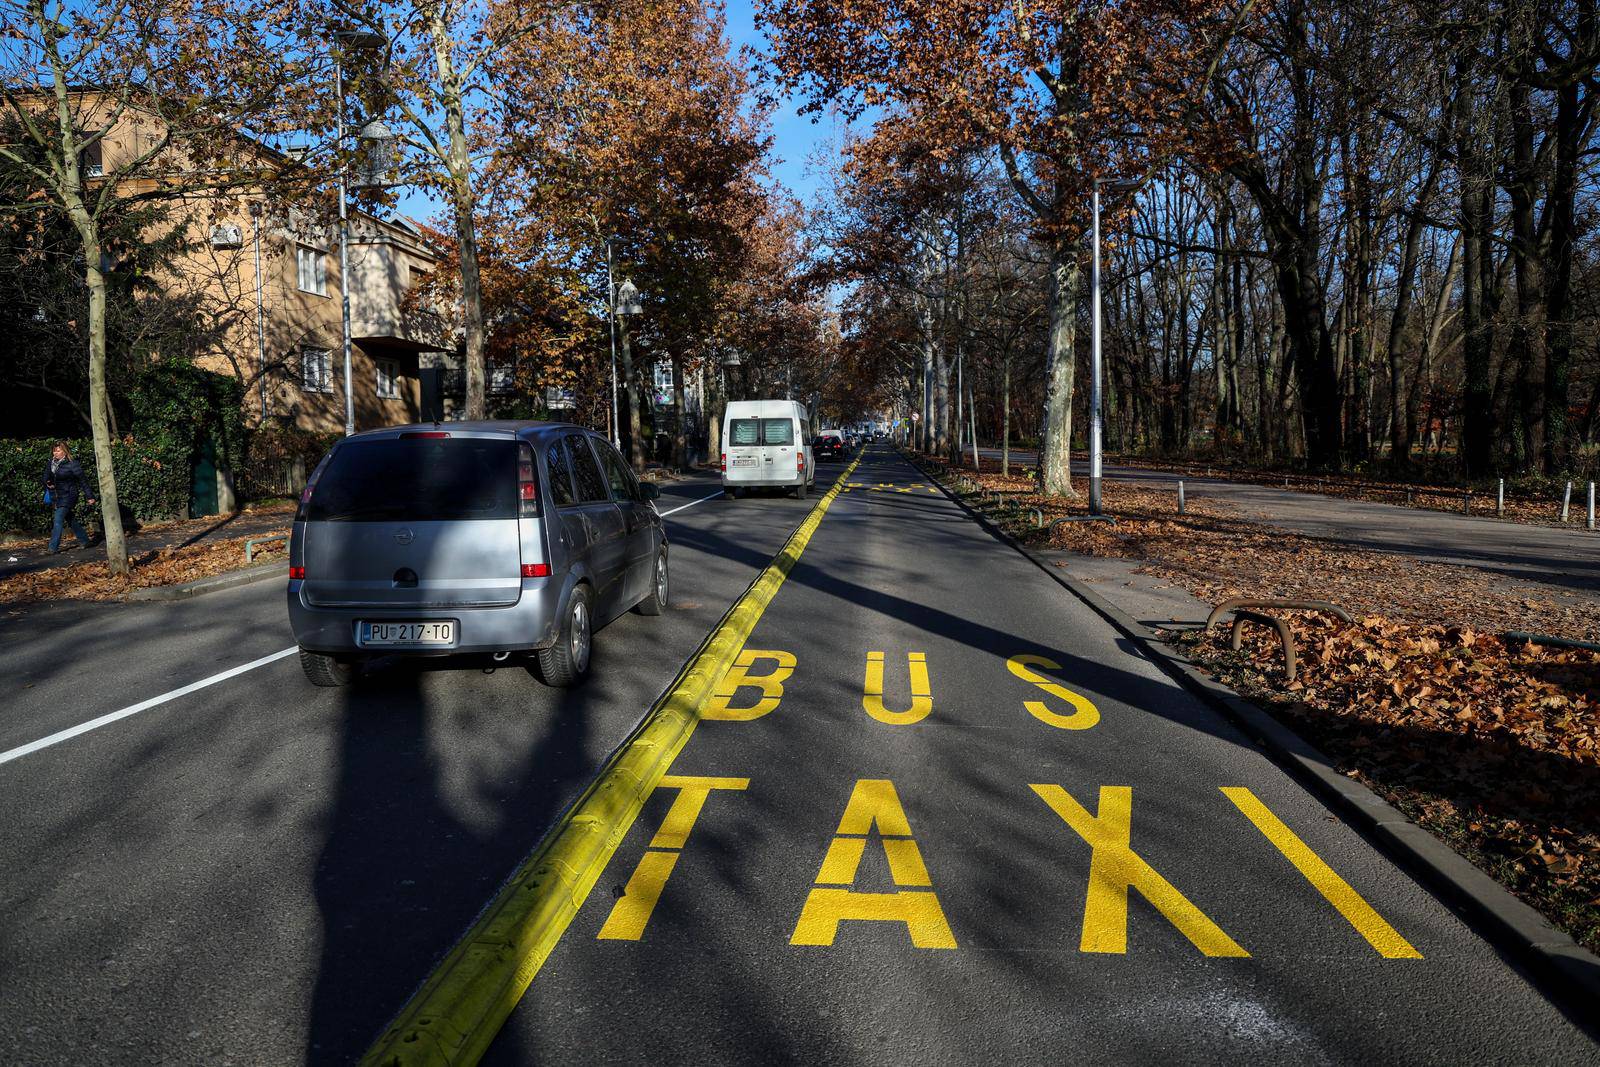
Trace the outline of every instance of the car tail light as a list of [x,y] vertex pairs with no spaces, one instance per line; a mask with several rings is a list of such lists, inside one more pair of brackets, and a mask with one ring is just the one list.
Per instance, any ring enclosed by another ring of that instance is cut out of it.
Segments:
[[306,576],[306,569],[302,566],[291,566],[289,569],[289,578],[291,581],[296,580],[304,580]]
[[725,451],[721,455],[721,461],[720,468],[722,472],[726,472],[727,468],[727,456]]
[[535,462],[530,445],[524,442],[520,444],[518,467],[518,485],[519,515],[523,518],[537,517],[540,513]]
[[801,452],[797,452],[796,459],[797,457],[797,470],[803,472],[805,468],[805,460],[803,451]]
[[534,564],[523,564],[521,567],[521,577],[528,578],[548,577],[550,574],[550,566],[546,563],[538,563]]
[[451,436],[449,432],[439,431],[413,431],[400,434],[400,439],[445,439]]
[[307,521],[309,506],[315,487],[322,472],[326,468],[336,449],[331,449],[320,461],[311,474],[300,496],[294,521],[299,522]]

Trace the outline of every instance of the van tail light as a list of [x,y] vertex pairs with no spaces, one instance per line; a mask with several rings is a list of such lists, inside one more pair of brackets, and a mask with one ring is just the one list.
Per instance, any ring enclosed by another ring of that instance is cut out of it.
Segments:
[[797,451],[796,457],[797,461],[797,470],[801,472],[805,471],[805,460],[803,451]]
[[294,521],[303,522],[308,520],[309,504],[312,498],[315,487],[321,474],[327,467],[337,447],[327,453],[313,470],[300,496]]
[[519,516],[523,518],[539,517],[540,513],[536,467],[531,446],[523,441],[519,446],[518,480]]
[[721,461],[720,468],[722,472],[726,472],[727,468],[727,455],[724,451],[721,455]]
[[531,578],[548,577],[550,574],[550,565],[546,563],[537,563],[533,564],[523,564],[521,567],[521,578]]
[[291,566],[289,569],[289,578],[291,581],[298,580],[304,580],[306,576],[306,569],[302,566]]

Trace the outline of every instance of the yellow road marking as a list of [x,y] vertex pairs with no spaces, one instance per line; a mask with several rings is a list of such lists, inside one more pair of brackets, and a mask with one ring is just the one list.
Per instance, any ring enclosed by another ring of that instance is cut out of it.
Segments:
[[679,855],[712,790],[745,790],[750,779],[675,776],[667,775],[660,780],[656,789],[677,789],[678,793],[644,854],[598,934],[597,939],[640,940]]
[[1026,669],[1031,666],[1043,667],[1050,670],[1062,670],[1061,665],[1043,656],[1023,654],[1010,657],[1005,665],[1012,674],[1039,687],[1043,691],[1067,703],[1075,709],[1071,715],[1052,711],[1043,701],[1024,701],[1024,708],[1041,722],[1063,729],[1078,730],[1094,727],[1100,720],[1100,714],[1096,706],[1089,700],[1048,678]]
[[742,791],[748,788],[749,778],[692,777],[665,775],[657,785],[657,789],[677,789],[678,793],[648,847],[658,849],[682,849],[711,791],[716,790]]
[[[763,716],[778,708],[783,692],[783,684],[793,673],[797,663],[795,655],[786,651],[744,649],[716,684],[713,695],[700,712],[703,720],[750,721]],[[728,705],[739,687],[758,687],[764,696],[749,708],[733,708]],[[768,674],[752,675],[748,670],[760,660],[772,660],[776,664]]]
[[904,725],[918,723],[932,711],[931,689],[925,653],[908,653],[908,666],[912,695],[911,707],[905,711],[897,712],[888,710],[883,702],[884,687],[885,653],[878,651],[868,651],[867,656],[862,706],[874,720],[893,725]]
[[480,1059],[585,900],[649,795],[700,722],[701,711],[810,541],[834,499],[860,460],[847,467],[790,537],[784,547],[729,610],[636,729],[556,827],[533,852],[363,1058],[364,1064],[398,1067],[425,1064],[468,1064]]
[[[956,949],[957,944],[934,891],[927,869],[892,781],[864,779],[856,783],[818,873],[815,886],[809,893],[789,942],[796,946],[832,946],[841,921],[904,922],[914,947]],[[856,880],[869,835],[875,828],[880,836],[894,884],[919,888],[891,893],[872,893],[824,886],[851,886]]]
[[640,940],[679,855],[679,852],[647,850],[627,882],[623,896],[617,901],[597,935],[597,939]]
[[1387,958],[1421,959],[1423,955],[1400,935],[1381,915],[1246,787],[1219,787],[1224,794],[1382,957]]
[[1092,815],[1059,785],[1037,784],[1029,786],[1093,848],[1080,944],[1081,952],[1126,953],[1128,892],[1135,889],[1207,956],[1248,957],[1247,953],[1131,848],[1131,787],[1101,786],[1098,814]]

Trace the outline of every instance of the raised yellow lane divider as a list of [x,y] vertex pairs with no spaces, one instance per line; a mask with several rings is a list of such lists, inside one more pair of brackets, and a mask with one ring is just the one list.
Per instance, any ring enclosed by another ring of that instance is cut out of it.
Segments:
[[[523,864],[363,1058],[362,1063],[390,1067],[477,1063],[578,911],[648,797],[691,736],[719,682],[735,662],[754,627],[800,557],[835,498],[859,462],[857,458],[821,498],[775,558],[730,609],[636,729],[556,827]],[[652,872],[641,886],[665,879],[665,869]],[[643,891],[637,905],[644,913]]]

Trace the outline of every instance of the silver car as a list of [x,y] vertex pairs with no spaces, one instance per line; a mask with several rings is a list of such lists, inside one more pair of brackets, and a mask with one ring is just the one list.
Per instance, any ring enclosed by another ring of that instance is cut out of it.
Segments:
[[619,453],[600,435],[571,424],[484,421],[398,427],[357,434],[338,443],[321,462],[302,494],[291,537],[288,612],[305,673],[316,686],[338,686],[351,682],[361,659],[378,655],[438,656],[461,653],[534,654],[545,683],[571,686],[588,672],[594,632],[629,609],[658,616],[668,603],[668,553],[663,525],[655,507],[658,487],[638,481]]

